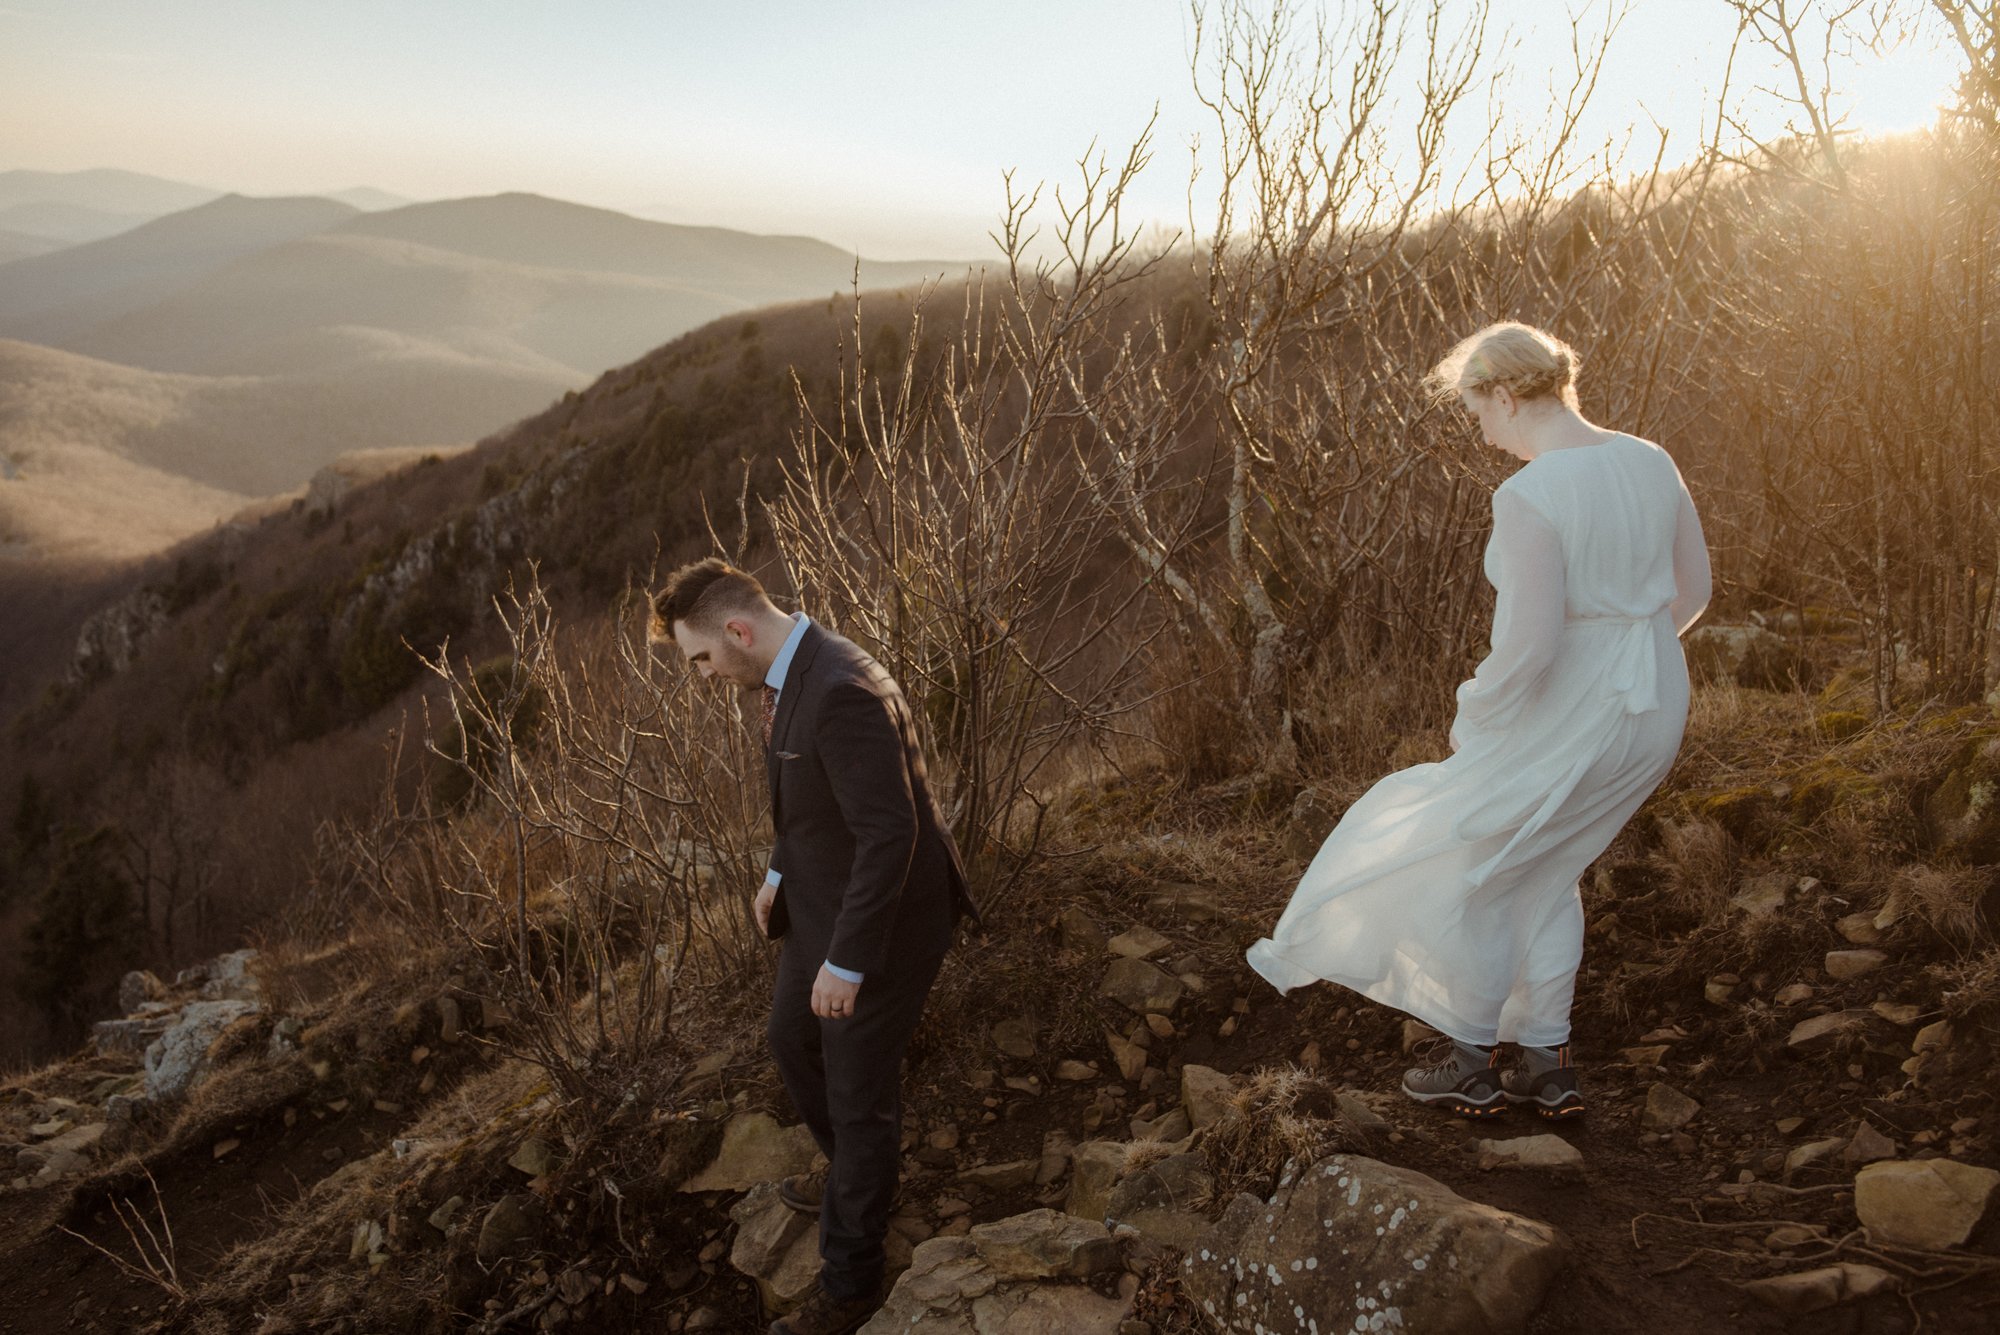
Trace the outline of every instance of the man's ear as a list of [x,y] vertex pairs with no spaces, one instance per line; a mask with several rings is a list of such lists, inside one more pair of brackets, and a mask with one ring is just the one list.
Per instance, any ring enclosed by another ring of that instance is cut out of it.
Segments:
[[753,624],[746,618],[732,618],[724,622],[724,630],[741,646],[745,648],[754,647],[755,634]]

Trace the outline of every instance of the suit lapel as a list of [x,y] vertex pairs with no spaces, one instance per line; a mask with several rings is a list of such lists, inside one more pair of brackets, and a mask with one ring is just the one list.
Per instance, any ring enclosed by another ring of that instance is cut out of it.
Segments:
[[816,623],[808,625],[790,662],[780,694],[766,758],[774,822],[777,818],[780,764],[778,753],[784,750],[790,724],[801,704],[804,678],[826,639],[825,634]]

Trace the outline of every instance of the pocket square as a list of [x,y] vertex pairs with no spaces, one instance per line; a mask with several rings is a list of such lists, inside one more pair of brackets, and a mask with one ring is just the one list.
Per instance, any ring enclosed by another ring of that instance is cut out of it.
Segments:
[[778,759],[783,760],[795,760],[799,758],[799,753],[794,753],[781,750],[776,752]]

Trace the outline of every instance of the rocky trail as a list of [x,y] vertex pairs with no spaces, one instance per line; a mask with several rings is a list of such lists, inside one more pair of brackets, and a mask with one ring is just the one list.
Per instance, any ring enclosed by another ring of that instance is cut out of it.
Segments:
[[[1597,913],[1577,1015],[1589,1114],[1554,1124],[1520,1111],[1469,1122],[1411,1104],[1395,1088],[1423,1027],[1329,987],[1276,997],[1240,961],[1256,919],[1231,889],[1135,877],[1051,896],[1047,915],[954,958],[907,1081],[905,1181],[890,1240],[900,1281],[869,1330],[1151,1332],[1239,1330],[1976,1332],[2000,1324],[2000,1162],[1991,1110],[1991,1034],[1941,1018],[1917,984],[1918,940],[1902,924],[1844,913],[1813,884],[1745,882],[1734,913],[1821,914],[1830,948],[1793,969],[1665,976],[1639,942],[1644,909],[1629,892],[1618,916]],[[0,1135],[16,1168],[0,1229],[1,1330],[378,1330],[398,1311],[411,1329],[755,1330],[806,1292],[817,1265],[813,1224],[778,1201],[770,1183],[814,1164],[746,1022],[687,1072],[677,1101],[609,1150],[561,1128],[545,1084],[486,1042],[510,1021],[451,990],[413,999],[381,981],[279,1006],[245,953],[163,985],[141,974],[91,1048],[0,1093]],[[160,1225],[149,1172],[174,1235],[171,1284],[147,1279],[121,1209]]]

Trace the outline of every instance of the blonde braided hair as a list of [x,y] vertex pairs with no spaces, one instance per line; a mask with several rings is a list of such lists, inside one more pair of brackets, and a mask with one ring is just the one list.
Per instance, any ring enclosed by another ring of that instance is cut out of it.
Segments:
[[1550,396],[1576,407],[1575,377],[1582,359],[1567,343],[1541,330],[1519,322],[1499,322],[1483,328],[1458,343],[1425,377],[1426,388],[1438,399],[1450,398],[1467,391],[1487,392],[1503,386],[1518,400],[1527,401]]

